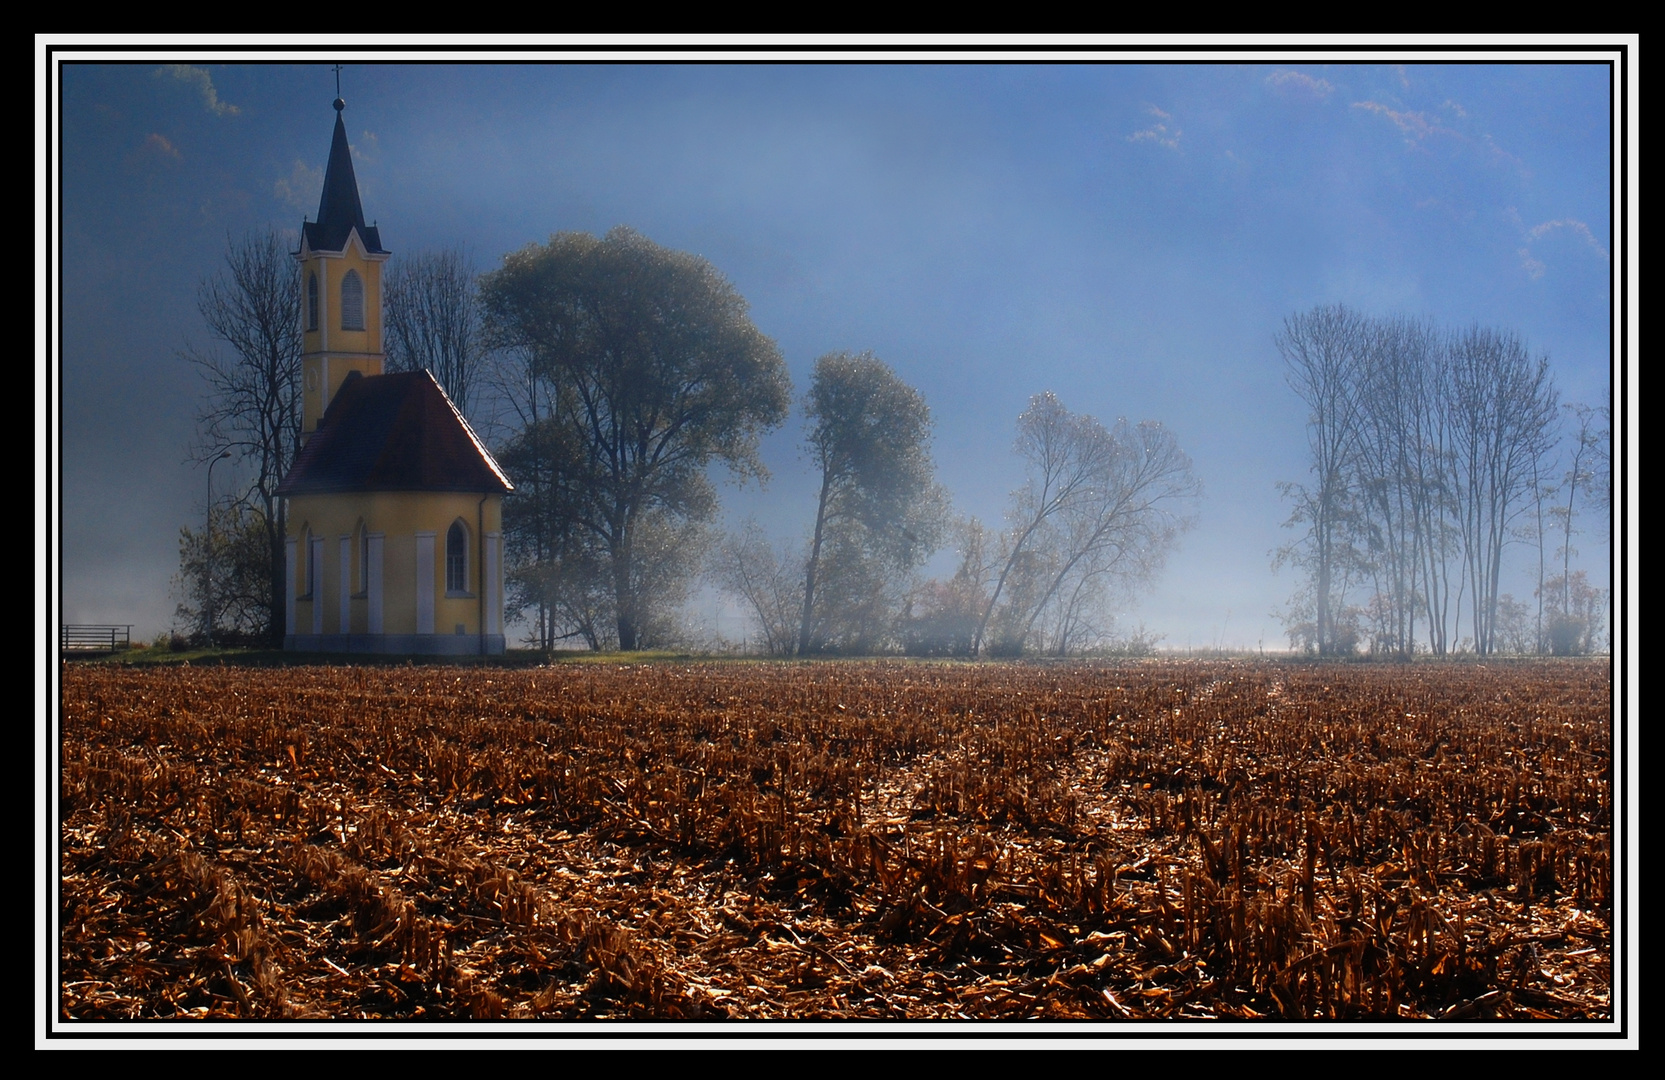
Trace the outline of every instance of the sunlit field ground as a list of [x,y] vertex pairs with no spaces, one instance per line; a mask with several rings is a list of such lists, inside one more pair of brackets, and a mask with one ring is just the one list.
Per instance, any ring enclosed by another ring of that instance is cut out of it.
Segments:
[[1611,668],[1604,662],[1388,666],[1161,660],[1113,665],[868,663],[608,663],[517,669],[422,667],[63,667],[59,1008],[64,1018],[974,1018],[1612,1018],[1612,823]]

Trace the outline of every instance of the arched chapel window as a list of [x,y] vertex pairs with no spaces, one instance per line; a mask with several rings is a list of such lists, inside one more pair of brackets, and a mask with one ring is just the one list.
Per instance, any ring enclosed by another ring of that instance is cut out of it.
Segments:
[[318,305],[318,283],[316,274],[309,274],[307,286],[307,330],[315,332],[318,328],[318,320],[319,316]]
[[446,541],[446,588],[448,593],[467,593],[468,578],[467,567],[467,529],[460,520],[454,522],[448,531]]
[[341,289],[341,329],[346,330],[365,330],[365,304],[363,280],[355,270],[348,270],[343,279]]

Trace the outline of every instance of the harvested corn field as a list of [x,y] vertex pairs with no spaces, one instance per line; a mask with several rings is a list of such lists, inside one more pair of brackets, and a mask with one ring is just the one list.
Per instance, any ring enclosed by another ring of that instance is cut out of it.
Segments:
[[599,1019],[858,1018],[1612,1019],[1611,667],[1593,663],[1394,666],[1161,661],[1117,666],[893,663],[568,665],[526,670],[434,668],[145,669],[65,664],[62,695],[60,1010],[64,1020],[175,1018]]

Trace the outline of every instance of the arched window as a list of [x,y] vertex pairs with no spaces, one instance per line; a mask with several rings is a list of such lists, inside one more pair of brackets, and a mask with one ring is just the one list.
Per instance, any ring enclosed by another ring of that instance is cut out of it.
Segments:
[[446,538],[446,593],[468,593],[468,555],[467,551],[468,533],[464,523],[459,519],[448,530]]
[[341,289],[341,330],[365,330],[365,303],[363,279],[353,270],[348,270],[343,279]]
[[317,331],[319,324],[318,283],[316,274],[309,274],[307,286],[307,331]]

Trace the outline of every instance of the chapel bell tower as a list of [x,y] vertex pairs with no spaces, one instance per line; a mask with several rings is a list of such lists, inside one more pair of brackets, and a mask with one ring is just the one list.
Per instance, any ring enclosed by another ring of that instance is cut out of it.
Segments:
[[383,373],[382,268],[390,253],[381,247],[378,229],[365,223],[342,115],[346,102],[338,97],[333,104],[337,114],[317,220],[303,223],[301,247],[296,256],[301,265],[303,352],[302,444],[317,430],[326,409],[351,372],[370,377]]

